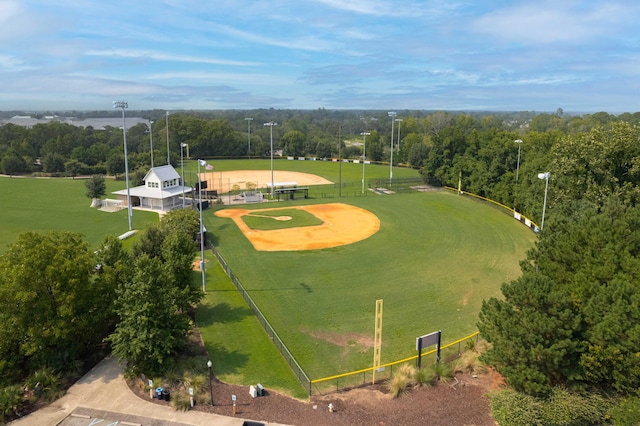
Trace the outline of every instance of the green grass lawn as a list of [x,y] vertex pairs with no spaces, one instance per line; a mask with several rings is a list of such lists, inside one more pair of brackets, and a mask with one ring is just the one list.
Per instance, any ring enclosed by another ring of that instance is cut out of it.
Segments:
[[[46,232],[51,231],[71,231],[83,234],[91,247],[97,247],[107,234],[120,235],[128,230],[127,209],[112,213],[104,212],[89,207],[92,201],[85,196],[84,179],[56,179],[12,178],[0,177],[0,248],[0,253],[5,251],[8,245],[16,240],[17,236],[28,231]],[[133,210],[133,229],[140,229],[150,222],[158,221],[158,214]],[[109,192],[125,188],[125,182],[107,180],[107,194],[109,198],[115,198]]]
[[[366,197],[319,199],[277,203],[278,207],[313,203],[344,202],[369,210],[381,219],[381,227],[378,233],[358,243],[324,250],[289,252],[257,252],[230,220],[213,216],[213,208],[205,211],[205,225],[236,274],[309,376],[314,379],[371,366],[375,300],[384,299],[382,363],[415,355],[415,337],[441,328],[444,344],[473,332],[482,300],[500,293],[500,284],[519,275],[518,262],[535,239],[534,234],[511,218],[486,205],[453,194],[443,193],[371,195]],[[273,389],[283,389],[296,396],[305,395],[296,379],[240,296],[209,254],[211,262],[207,272],[209,290],[197,313],[197,321],[217,374],[223,381],[246,385],[260,383]],[[109,214],[89,207],[83,180],[59,179],[0,178],[0,254],[21,232],[32,231],[65,230],[82,233],[93,248],[108,234],[120,235],[128,230],[127,210]],[[277,160],[273,169],[313,173],[334,181],[361,181],[362,164]],[[215,170],[270,169],[270,160],[212,160]],[[133,211],[133,223],[136,230],[158,220],[157,213]],[[366,165],[367,178],[388,178],[389,168],[383,165]],[[394,178],[419,176],[416,170],[394,168]],[[107,192],[125,188],[124,182],[108,180]],[[195,176],[196,162],[185,162],[185,177]],[[263,209],[266,204],[240,206],[249,209]]]
[[[415,337],[432,331],[443,330],[443,344],[463,337],[476,330],[476,320],[483,299],[499,295],[501,283],[519,276],[519,263],[535,238],[534,234],[511,218],[488,206],[448,193],[403,194],[350,198],[341,200],[373,212],[382,220],[379,232],[364,241],[331,249],[291,252],[257,252],[230,220],[207,214],[204,222],[216,239],[221,252],[252,297],[311,379],[315,379],[372,366],[375,303],[377,299],[384,299],[382,363],[415,355]],[[264,208],[264,204],[251,207],[243,204],[242,208]]]
[[302,387],[283,358],[279,353],[260,324],[211,253],[207,253],[206,257],[210,266],[207,270],[208,291],[205,298],[196,311],[196,320],[206,348],[213,363],[216,376],[224,382],[246,386],[259,383],[270,389],[276,389],[300,398],[307,397],[307,392]]

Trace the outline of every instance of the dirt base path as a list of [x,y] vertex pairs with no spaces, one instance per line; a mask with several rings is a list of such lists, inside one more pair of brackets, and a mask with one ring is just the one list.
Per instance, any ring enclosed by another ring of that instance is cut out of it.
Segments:
[[321,225],[271,230],[257,230],[249,228],[241,217],[250,213],[254,215],[262,211],[272,211],[284,208],[275,208],[256,210],[234,209],[226,209],[217,211],[215,216],[231,218],[238,227],[252,244],[257,251],[289,251],[323,249],[345,245],[366,239],[377,232],[380,227],[380,222],[377,216],[366,210],[342,203],[319,204],[293,207],[305,211],[324,221]]

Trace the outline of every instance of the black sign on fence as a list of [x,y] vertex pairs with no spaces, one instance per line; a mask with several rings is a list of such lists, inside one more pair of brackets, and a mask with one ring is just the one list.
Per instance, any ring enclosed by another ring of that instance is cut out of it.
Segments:
[[441,333],[440,330],[416,338],[416,350],[418,351],[417,366],[419,368],[421,368],[421,356],[422,348],[430,346],[436,344],[436,357],[438,364],[440,361]]

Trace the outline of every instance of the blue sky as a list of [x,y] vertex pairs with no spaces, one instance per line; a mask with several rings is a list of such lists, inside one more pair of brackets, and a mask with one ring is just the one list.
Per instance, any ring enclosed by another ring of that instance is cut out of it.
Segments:
[[110,109],[112,100],[127,99],[130,109],[244,109],[265,108],[288,109],[381,109],[553,111],[560,107],[567,112],[631,112],[640,111],[640,1],[564,1],[322,0],[281,0],[259,1],[231,0],[102,1],[82,0],[0,0],[0,110],[85,110]]

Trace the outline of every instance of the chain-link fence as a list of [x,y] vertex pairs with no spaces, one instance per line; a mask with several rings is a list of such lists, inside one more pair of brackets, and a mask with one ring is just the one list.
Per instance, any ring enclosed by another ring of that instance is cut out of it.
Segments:
[[[377,383],[388,379],[393,376],[394,369],[405,363],[416,362],[418,354],[407,358],[383,364],[378,368],[371,367],[359,370],[323,378],[311,380],[312,389],[314,394],[325,394],[347,389],[355,388],[370,385],[375,381]],[[475,332],[469,335],[455,341],[441,346],[441,351],[449,351],[443,354],[444,360],[449,356],[460,355],[464,348],[461,346],[467,342],[475,342],[476,344],[479,337],[479,332]],[[436,353],[436,348],[422,353],[425,358]]]
[[218,250],[212,246],[212,251],[225,272],[231,280],[268,335],[271,339],[274,345],[284,358],[304,388],[311,394],[311,381],[290,352],[286,346],[245,289],[240,281],[235,275]]

